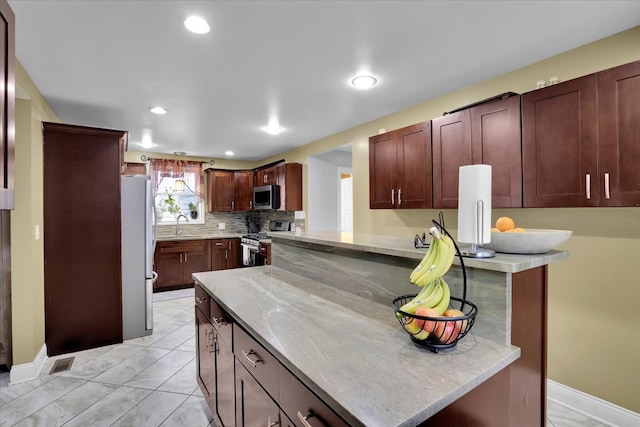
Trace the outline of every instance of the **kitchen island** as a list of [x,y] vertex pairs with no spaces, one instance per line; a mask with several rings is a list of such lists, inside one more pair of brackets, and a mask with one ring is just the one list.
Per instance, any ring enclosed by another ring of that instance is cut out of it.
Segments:
[[[440,422],[473,425],[539,425],[545,411],[540,399],[541,389],[531,395],[528,383],[546,381],[546,357],[529,360],[530,344],[519,345],[511,339],[520,326],[512,318],[513,313],[522,309],[520,302],[510,301],[520,293],[515,288],[526,288],[526,300],[545,311],[537,316],[526,315],[527,334],[537,336],[537,354],[546,344],[546,264],[566,258],[567,253],[555,251],[542,255],[513,256],[499,255],[490,261],[467,260],[467,298],[478,306],[479,312],[474,329],[453,348],[435,353],[413,344],[396,319],[391,304],[393,297],[417,291],[408,281],[408,274],[425,252],[412,248],[412,241],[380,236],[345,236],[340,234],[312,233],[296,236],[292,233],[272,233],[273,266],[193,274],[197,283],[229,316],[236,331],[250,335],[284,367],[349,425],[382,426],[410,426]],[[456,264],[446,276],[454,295],[462,289],[461,269]],[[524,358],[526,378],[520,378],[516,365]]]

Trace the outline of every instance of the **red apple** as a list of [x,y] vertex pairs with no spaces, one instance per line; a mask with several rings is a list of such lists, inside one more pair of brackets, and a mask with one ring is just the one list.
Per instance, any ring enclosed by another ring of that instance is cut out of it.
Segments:
[[[426,307],[420,307],[416,310],[415,314],[419,316],[430,317],[440,317],[439,313],[435,309]],[[424,330],[430,333],[434,331],[436,322],[429,320],[415,319]]]
[[446,321],[438,321],[435,328],[434,333],[437,338],[440,342],[444,344],[448,344],[454,342],[460,332],[459,325],[456,325],[460,322],[450,321]]
[[[443,314],[447,317],[464,317],[465,315],[462,311],[455,309],[447,309]],[[468,322],[465,318],[465,320],[461,320],[454,322],[458,325],[458,329],[461,333],[462,332],[466,331]]]

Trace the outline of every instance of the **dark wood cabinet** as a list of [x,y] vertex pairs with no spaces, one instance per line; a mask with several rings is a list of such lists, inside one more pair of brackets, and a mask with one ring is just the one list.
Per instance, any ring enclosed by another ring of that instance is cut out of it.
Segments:
[[524,207],[586,207],[598,205],[597,188],[592,183],[597,177],[597,116],[595,76],[593,74],[527,93],[522,95],[523,173]]
[[432,208],[432,188],[431,125],[428,121],[375,136],[369,138],[370,209],[408,208]]
[[259,245],[259,249],[260,259],[263,265],[271,265],[271,243],[264,242],[260,242]]
[[487,164],[492,166],[492,207],[497,208],[522,207],[521,127],[520,96],[516,95],[480,104],[432,120],[433,168],[433,208],[458,208],[459,167],[474,164]]
[[211,252],[210,245],[208,240],[192,240],[190,241],[169,241],[157,242],[154,258],[154,262],[155,270],[158,274],[158,278],[154,284],[154,291],[163,291],[189,287],[193,287],[194,281],[191,275],[196,272],[209,271],[211,268]]
[[257,169],[255,171],[255,186],[261,186],[275,184],[277,183],[278,170],[276,166],[269,166],[269,167]]
[[211,212],[229,212],[233,211],[235,206],[234,193],[234,189],[235,177],[233,171],[213,169],[206,169],[207,181],[207,209]]
[[196,343],[196,378],[204,397],[207,402],[212,413],[215,413],[215,407],[211,404],[215,399],[215,354],[216,350],[214,337],[215,338],[213,326],[203,312],[196,306],[195,309]]
[[234,171],[234,211],[251,211],[253,208],[253,193],[254,171]]
[[277,426],[281,425],[281,415],[279,407],[271,397],[251,375],[243,365],[236,359],[235,363],[236,369],[236,426],[241,427],[266,426]]
[[613,68],[597,73],[598,97],[598,180],[598,198],[600,206],[640,206],[640,60],[632,63]]
[[44,122],[43,128],[44,287],[45,307],[45,342],[49,356],[122,342],[123,333],[122,314],[121,211],[121,181],[122,153],[127,141],[127,132]]
[[236,238],[226,238],[224,239],[215,239],[211,240],[211,270],[220,270],[241,267],[240,240]]
[[15,15],[6,0],[0,0],[0,84],[2,88],[2,97],[0,101],[0,210],[12,210],[15,206],[15,186],[14,182],[15,174],[15,82]]
[[282,163],[276,166],[276,184],[279,185],[280,193],[279,207],[278,210],[285,211],[302,211],[302,165],[299,163]]
[[127,162],[124,166],[123,173],[123,175],[147,175],[146,164],[146,163]]
[[253,171],[241,171],[210,169],[206,169],[207,179],[207,211],[215,212],[247,211],[252,210],[253,186]]

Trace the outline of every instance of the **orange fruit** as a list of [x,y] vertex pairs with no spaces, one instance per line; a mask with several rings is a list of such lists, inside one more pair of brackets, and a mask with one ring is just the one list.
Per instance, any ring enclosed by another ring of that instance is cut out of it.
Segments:
[[506,231],[511,230],[515,228],[515,222],[509,217],[501,217],[497,219],[496,224],[496,228],[501,231]]
[[526,232],[527,230],[525,228],[517,227],[512,231],[519,232]]
[[491,228],[491,232],[500,232],[500,230],[496,228]]

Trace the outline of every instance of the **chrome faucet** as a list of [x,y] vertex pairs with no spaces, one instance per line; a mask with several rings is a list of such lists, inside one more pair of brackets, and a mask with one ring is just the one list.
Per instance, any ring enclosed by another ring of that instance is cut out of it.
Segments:
[[185,215],[181,214],[177,216],[176,223],[176,236],[178,236],[182,234],[182,230],[180,230],[179,226],[179,222],[180,218],[184,218],[188,223],[189,220]]

